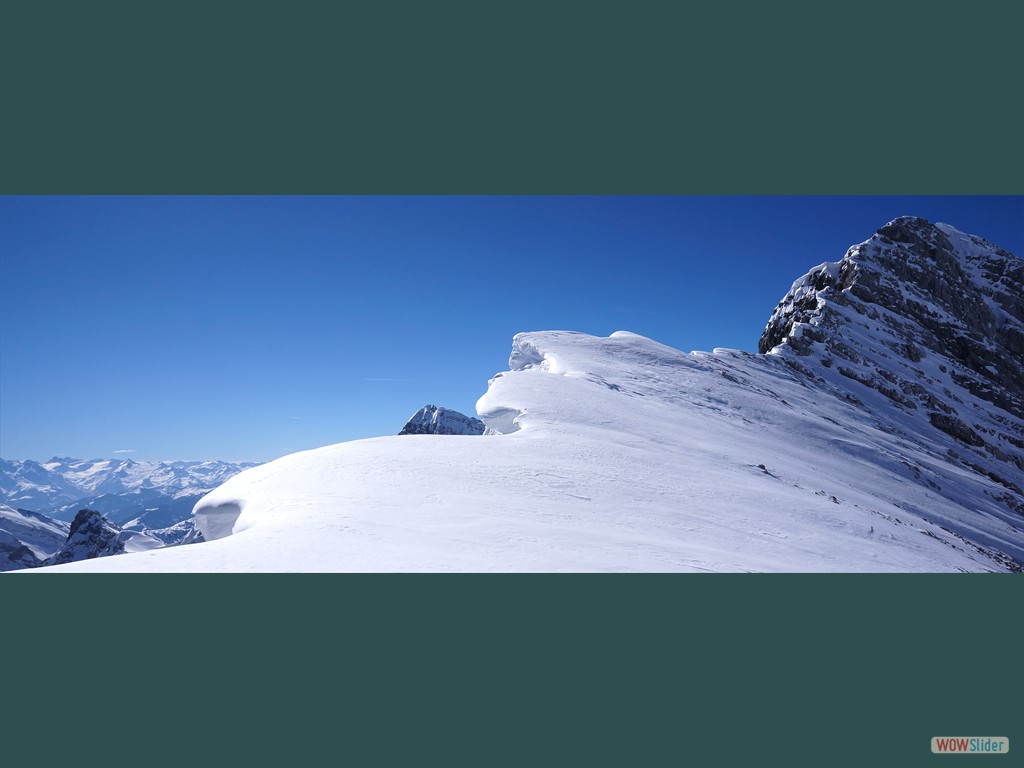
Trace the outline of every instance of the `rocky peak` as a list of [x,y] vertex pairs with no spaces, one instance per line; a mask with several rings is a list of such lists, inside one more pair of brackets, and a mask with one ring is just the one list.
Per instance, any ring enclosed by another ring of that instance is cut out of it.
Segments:
[[467,416],[457,411],[428,404],[414,414],[398,434],[402,435],[419,434],[464,435],[483,435],[485,431],[485,425],[478,419]]
[[983,239],[921,218],[904,216],[886,224],[868,240],[850,248],[841,261],[818,265],[797,281],[776,308],[759,342],[759,352],[777,356],[812,378],[831,385],[850,401],[863,402],[880,393],[879,406],[894,405],[896,410],[876,409],[888,426],[899,421],[904,430],[933,443],[937,431],[954,440],[946,451],[949,460],[992,477],[1008,491],[1007,504],[1024,515],[1024,260]]
[[897,355],[915,363],[930,352],[953,361],[958,384],[1019,418],[1024,418],[1024,261],[993,244],[942,224],[934,225],[918,217],[900,217],[881,228],[870,240],[852,247],[840,262],[822,264],[797,281],[776,309],[761,338],[758,351],[766,354],[782,344],[798,356],[808,356],[816,349],[834,358],[849,359],[850,342],[869,330]]
[[81,509],[72,521],[66,542],[58,551],[45,561],[44,565],[55,565],[123,553],[143,551],[158,548],[164,545],[161,540],[147,533],[122,529],[95,510]]
[[71,524],[67,539],[63,547],[46,561],[47,565],[60,564],[123,552],[123,544],[119,539],[121,529],[95,510],[82,509],[76,515]]
[[960,336],[1010,354],[1004,356],[1016,375],[1006,375],[993,379],[1001,386],[1021,385],[1020,366],[1024,345],[1024,261],[983,239],[965,234],[948,225],[933,225],[921,218],[903,217],[887,224],[868,241],[849,252],[846,259],[862,264],[857,278],[850,283],[851,293],[862,301],[882,306],[902,315],[925,330],[923,334],[916,328],[907,328],[912,333],[917,333],[924,344],[956,359],[990,378],[995,374],[985,368],[993,361],[999,369],[1003,363],[992,360],[978,366],[980,358],[993,357],[954,340]]

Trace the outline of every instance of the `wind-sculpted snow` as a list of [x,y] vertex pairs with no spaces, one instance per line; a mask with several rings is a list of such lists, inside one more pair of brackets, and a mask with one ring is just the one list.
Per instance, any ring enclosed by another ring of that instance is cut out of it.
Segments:
[[[529,332],[514,337],[508,370],[493,377],[476,408],[493,437],[449,435],[374,438],[294,454],[236,475],[197,503],[194,517],[208,542],[62,567],[67,570],[286,571],[995,571],[1019,569],[1024,560],[1024,517],[1020,513],[1020,426],[1011,412],[958,383],[952,372],[967,378],[969,365],[942,353],[899,308],[856,296],[855,290],[891,291],[900,284],[883,265],[851,260],[851,266],[825,264],[800,282],[772,317],[769,355],[727,350],[685,353],[625,331],[604,338],[569,332]],[[999,266],[962,267],[971,286]],[[953,418],[983,438],[978,446]],[[893,345],[904,343],[919,351],[900,355]],[[890,381],[883,370],[923,389]],[[950,412],[929,403],[928,394],[948,405]],[[1015,264],[1009,261],[999,280],[1012,276]],[[969,263],[970,258],[953,248],[952,257]],[[993,305],[1013,304],[992,294]]]
[[231,500],[227,500],[219,503],[197,506],[194,516],[195,520],[195,529],[200,532],[207,541],[219,539],[232,535],[234,528],[242,511],[242,502]]

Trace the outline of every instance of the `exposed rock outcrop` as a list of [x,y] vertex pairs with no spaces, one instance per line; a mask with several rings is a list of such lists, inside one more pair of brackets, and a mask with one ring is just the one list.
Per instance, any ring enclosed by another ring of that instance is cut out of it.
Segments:
[[457,411],[433,405],[426,405],[414,414],[398,434],[402,435],[421,434],[456,435],[484,435],[486,426],[479,419],[467,416]]
[[139,532],[123,530],[96,511],[82,508],[72,521],[66,542],[56,553],[46,560],[45,565],[55,565],[118,554],[130,551],[141,551],[162,547],[164,543],[155,538]]

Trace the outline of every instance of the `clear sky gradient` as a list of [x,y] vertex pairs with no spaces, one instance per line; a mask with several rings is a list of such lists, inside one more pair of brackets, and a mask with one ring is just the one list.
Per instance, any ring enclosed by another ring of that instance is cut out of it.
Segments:
[[726,346],[753,351],[773,308],[795,279],[822,261],[834,261],[898,214],[920,215],[987,238],[1024,256],[1024,197],[6,197],[0,199],[0,457],[14,459],[51,457],[263,460],[340,441],[396,433],[416,409],[429,402],[471,413],[492,374],[506,369],[512,335],[527,330],[578,330],[599,336],[626,329],[686,351]]

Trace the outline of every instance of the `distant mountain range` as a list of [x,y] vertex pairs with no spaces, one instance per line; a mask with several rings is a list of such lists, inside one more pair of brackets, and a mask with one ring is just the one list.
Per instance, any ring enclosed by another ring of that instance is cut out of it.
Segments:
[[65,457],[55,457],[45,462],[0,459],[0,502],[16,509],[31,510],[57,520],[72,521],[80,509],[87,508],[101,512],[112,522],[124,528],[139,530],[162,529],[189,518],[195,502],[206,493],[241,471],[256,464],[248,462],[205,461],[149,462],[130,459],[98,459],[84,460]]
[[145,462],[128,459],[101,459],[83,460],[56,456],[47,462],[0,460],[0,571],[27,568],[192,542],[196,539],[192,516],[193,506],[203,495],[255,463],[214,461]]

